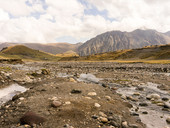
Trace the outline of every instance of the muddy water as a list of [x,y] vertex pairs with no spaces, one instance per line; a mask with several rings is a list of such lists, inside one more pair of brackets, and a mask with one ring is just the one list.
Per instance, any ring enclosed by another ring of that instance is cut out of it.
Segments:
[[13,84],[5,88],[1,88],[0,91],[0,106],[4,103],[12,99],[12,97],[16,95],[17,94],[25,92],[27,89],[26,88],[21,86],[17,84]]
[[[146,84],[138,85],[143,88],[144,88],[144,91],[135,90],[137,89],[134,87],[123,87],[118,89],[117,93],[127,96],[132,96],[134,98],[138,99],[138,101],[128,101],[135,107],[132,110],[132,112],[138,113],[141,120],[145,125],[146,123],[147,128],[161,128],[170,127],[170,125],[167,124],[166,119],[169,115],[170,117],[170,112],[161,110],[164,107],[160,106],[156,105],[157,104],[152,104],[151,101],[147,100],[146,97],[151,94],[156,94],[160,95],[161,98],[159,100],[160,102],[162,97],[165,97],[170,99],[170,95],[165,91],[163,91],[157,88],[158,84],[154,84],[154,83],[149,82]],[[149,105],[145,107],[140,107],[139,104],[140,103],[146,103]],[[132,95],[136,92],[140,93],[140,96],[136,96]],[[138,107],[139,109],[137,112],[133,110]],[[168,101],[166,102],[165,102],[168,106],[170,105],[169,101]],[[148,114],[141,114],[144,112],[148,112]]]

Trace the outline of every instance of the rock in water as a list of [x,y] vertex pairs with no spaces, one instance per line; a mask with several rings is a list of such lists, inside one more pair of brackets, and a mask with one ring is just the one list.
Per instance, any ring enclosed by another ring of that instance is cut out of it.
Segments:
[[31,126],[35,125],[33,124],[39,124],[37,125],[41,124],[47,120],[45,118],[38,115],[33,112],[27,112],[27,114],[26,112],[20,120],[21,124],[27,124]]

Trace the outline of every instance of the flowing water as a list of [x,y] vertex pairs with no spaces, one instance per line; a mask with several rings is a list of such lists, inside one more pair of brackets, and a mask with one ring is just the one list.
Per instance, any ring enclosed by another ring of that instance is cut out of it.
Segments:
[[0,89],[0,106],[6,102],[12,99],[12,97],[16,95],[17,94],[25,92],[27,89],[26,88],[21,86],[17,84],[13,84],[7,87],[3,88]]

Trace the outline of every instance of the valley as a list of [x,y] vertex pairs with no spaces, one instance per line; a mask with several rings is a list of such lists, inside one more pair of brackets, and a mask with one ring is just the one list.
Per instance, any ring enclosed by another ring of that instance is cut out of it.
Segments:
[[[64,127],[73,128],[96,128],[100,127],[105,128],[126,128],[124,127],[133,128],[162,128],[169,127],[169,116],[170,108],[169,104],[170,82],[170,64],[155,64],[133,63],[98,62],[26,62],[23,64],[0,64],[0,76],[1,88],[7,87],[10,85],[17,84],[28,89],[22,93],[18,90],[15,96],[7,102],[1,105],[0,116],[1,127],[6,128],[14,128],[29,127],[34,124],[30,122],[39,123],[35,120],[30,120],[30,118],[34,117],[34,113],[25,119],[29,125],[24,125],[20,123],[20,120],[26,112],[32,112],[45,118],[45,122],[41,120],[42,124],[35,127],[54,128],[60,128]],[[0,101],[4,100],[1,96]]]

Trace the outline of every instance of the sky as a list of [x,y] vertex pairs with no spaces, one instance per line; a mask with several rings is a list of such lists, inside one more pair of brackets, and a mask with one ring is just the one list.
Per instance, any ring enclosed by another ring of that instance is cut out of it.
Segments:
[[158,31],[163,32],[170,31],[170,0],[0,0],[0,42],[7,42],[30,43],[47,43],[64,42],[73,43],[84,42],[87,40],[107,31],[117,30],[124,31],[132,31],[139,28],[142,29],[154,29]]

